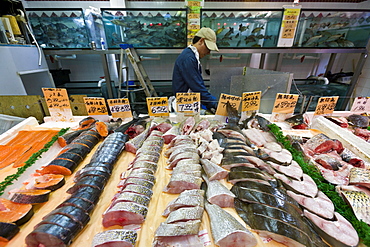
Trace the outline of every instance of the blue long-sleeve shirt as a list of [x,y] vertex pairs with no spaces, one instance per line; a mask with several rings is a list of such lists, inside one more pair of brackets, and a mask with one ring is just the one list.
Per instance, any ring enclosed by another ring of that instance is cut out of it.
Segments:
[[198,61],[193,51],[188,47],[182,51],[176,60],[173,71],[172,80],[172,85],[173,93],[175,94],[179,92],[189,92],[189,88],[191,92],[199,92],[201,96],[201,103],[208,108],[206,109],[217,108],[217,99],[211,94],[209,92],[205,86],[202,76],[201,66]]

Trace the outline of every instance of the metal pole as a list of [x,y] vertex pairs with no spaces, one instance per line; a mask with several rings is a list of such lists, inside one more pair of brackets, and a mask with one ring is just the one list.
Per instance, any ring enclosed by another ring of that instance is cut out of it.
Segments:
[[108,96],[110,99],[113,99],[113,92],[112,88],[110,75],[108,65],[107,58],[107,54],[101,54],[102,62],[106,84],[107,88]]

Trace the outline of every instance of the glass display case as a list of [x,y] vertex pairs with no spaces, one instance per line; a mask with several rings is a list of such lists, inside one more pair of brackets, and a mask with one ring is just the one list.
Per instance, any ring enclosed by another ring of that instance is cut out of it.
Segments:
[[28,19],[31,25],[31,27],[37,41],[42,48],[50,48],[54,49],[67,48],[69,49],[74,48],[90,48],[90,42],[89,33],[85,23],[84,15],[82,9],[45,9],[35,8],[33,9],[26,9]]
[[201,27],[208,27],[214,30],[217,36],[217,44],[219,48],[240,48],[251,47],[255,48],[262,47],[276,47],[282,20],[283,13],[283,9],[273,10],[265,9],[267,10],[239,9],[231,10],[209,9],[201,9]]
[[119,44],[126,44],[131,45],[136,48],[185,48],[187,40],[186,25],[187,27],[187,13],[186,9],[132,9],[127,8],[123,9],[102,9],[102,14],[106,38],[106,42],[109,48],[120,48]]
[[366,47],[369,38],[370,28],[370,10],[338,10],[302,9],[298,24],[297,30],[294,42],[294,47],[314,47],[337,48],[357,48]]

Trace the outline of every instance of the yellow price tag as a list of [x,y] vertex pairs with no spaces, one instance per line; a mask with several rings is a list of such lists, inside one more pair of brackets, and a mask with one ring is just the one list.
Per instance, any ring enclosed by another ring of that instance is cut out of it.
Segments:
[[188,114],[195,114],[200,112],[200,93],[176,93],[176,100],[177,108],[177,112],[180,112]]
[[153,117],[162,116],[169,116],[168,99],[167,97],[147,97],[146,99],[147,103],[148,111],[149,116],[155,116]]
[[117,99],[110,99],[106,100],[108,101],[109,108],[113,118],[131,118],[132,116],[132,114],[130,106],[129,99],[125,98],[121,98]]
[[339,96],[334,96],[330,97],[320,97],[317,104],[314,115],[319,115],[332,114],[335,108]]
[[261,91],[258,91],[254,92],[244,92],[242,95],[242,111],[252,111],[259,110],[261,97]]
[[84,102],[88,115],[108,115],[108,110],[106,104],[105,99],[100,97],[84,97]]
[[187,5],[190,7],[200,7],[201,6],[201,2],[199,1],[187,1]]
[[274,105],[272,112],[277,113],[293,113],[298,99],[299,95],[293,94],[288,94],[278,93],[275,100]]
[[55,108],[62,109],[70,109],[70,104],[67,92],[67,90],[63,88],[42,88],[43,93],[45,98],[46,103],[49,109]]
[[222,93],[219,100],[218,105],[216,112],[216,115],[224,116],[228,116],[227,110],[226,107],[227,102],[229,102],[233,108],[234,108],[237,110],[239,109],[241,98],[240,96],[237,96],[225,94]]
[[189,13],[188,16],[188,20],[193,19],[200,19],[200,14],[198,13]]

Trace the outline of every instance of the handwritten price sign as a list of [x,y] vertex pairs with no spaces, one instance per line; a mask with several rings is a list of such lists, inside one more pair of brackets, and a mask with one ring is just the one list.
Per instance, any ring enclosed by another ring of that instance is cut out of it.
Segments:
[[67,92],[67,90],[63,88],[42,88],[43,93],[45,98],[45,101],[49,110],[52,120],[57,122],[60,121],[64,122],[66,121],[70,122],[74,120],[73,117],[72,111],[70,105],[69,98]]
[[126,98],[121,98],[119,99],[108,99],[108,103],[110,111],[112,115],[112,117],[117,118],[131,118],[132,116],[132,114],[130,104],[128,99]]
[[200,93],[176,93],[176,97],[177,111],[186,114],[196,114],[200,112]]
[[274,106],[272,112],[277,113],[293,113],[294,111],[295,106],[296,106],[299,95],[292,94],[288,94],[278,93],[275,100]]
[[148,112],[150,116],[155,116],[153,117],[162,116],[169,116],[168,99],[167,97],[147,97],[146,100],[147,102]]
[[49,109],[54,108],[59,108],[57,109],[64,108],[62,109],[70,108],[70,104],[67,92],[67,90],[63,88],[42,88],[43,93],[45,98],[45,100]]
[[350,111],[352,112],[361,113],[362,113],[370,111],[370,97],[357,97],[354,101],[354,102]]
[[88,115],[108,115],[108,111],[105,100],[104,98],[94,97],[84,97],[84,102]]
[[332,114],[335,108],[337,101],[339,97],[338,96],[335,96],[331,97],[320,97],[317,104],[314,115],[319,115]]
[[218,105],[216,112],[216,115],[224,116],[228,116],[227,110],[226,107],[227,102],[229,102],[233,108],[234,108],[237,110],[239,109],[241,98],[240,96],[237,96],[225,94],[221,93]]
[[261,91],[258,91],[254,92],[244,92],[242,95],[242,111],[252,111],[259,110],[261,97]]

